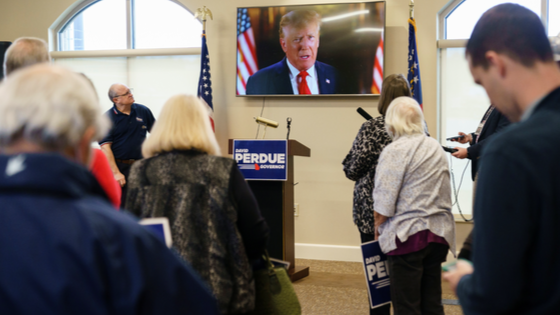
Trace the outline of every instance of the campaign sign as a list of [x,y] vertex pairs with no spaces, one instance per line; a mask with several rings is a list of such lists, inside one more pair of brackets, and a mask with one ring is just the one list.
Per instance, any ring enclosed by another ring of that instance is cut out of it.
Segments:
[[378,241],[373,241],[371,242],[363,243],[361,246],[363,258],[366,279],[370,301],[370,307],[373,309],[389,303],[391,302],[390,293],[390,284],[387,257],[381,250]]
[[287,181],[287,140],[233,140],[233,156],[246,180],[272,180]]
[[139,224],[144,226],[150,230],[163,240],[170,249],[172,245],[172,240],[169,221],[167,217],[159,217],[157,218],[145,218],[139,221]]

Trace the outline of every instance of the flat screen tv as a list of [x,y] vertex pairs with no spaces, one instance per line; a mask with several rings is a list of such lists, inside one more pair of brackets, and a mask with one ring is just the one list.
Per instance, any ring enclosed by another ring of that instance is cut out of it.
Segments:
[[262,7],[241,7],[237,9],[237,73],[236,92],[238,96],[282,96],[295,95],[299,96],[352,95],[379,95],[382,86],[384,64],[383,60],[385,21],[385,0],[372,2]]

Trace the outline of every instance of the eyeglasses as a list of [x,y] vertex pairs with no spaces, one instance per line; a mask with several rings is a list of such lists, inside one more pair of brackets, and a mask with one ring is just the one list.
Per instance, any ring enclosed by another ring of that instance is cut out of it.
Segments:
[[131,88],[129,89],[128,89],[126,93],[121,95],[118,95],[114,96],[115,98],[118,97],[131,95],[133,93],[133,89]]

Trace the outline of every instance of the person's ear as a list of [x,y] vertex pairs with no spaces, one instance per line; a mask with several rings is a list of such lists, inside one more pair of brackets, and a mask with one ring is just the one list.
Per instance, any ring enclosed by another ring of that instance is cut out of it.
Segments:
[[80,163],[87,167],[89,170],[91,161],[91,151],[92,153],[91,144],[94,136],[96,132],[94,127],[88,127],[85,131],[80,140],[76,149],[75,155],[75,159]]
[[497,72],[500,77],[503,78],[506,76],[507,72],[506,59],[505,61],[504,55],[499,54],[494,51],[487,51],[485,55],[485,57],[488,62],[490,66],[490,68],[494,68]]
[[280,44],[282,48],[283,51],[286,52],[287,52],[287,42],[285,38],[280,38]]

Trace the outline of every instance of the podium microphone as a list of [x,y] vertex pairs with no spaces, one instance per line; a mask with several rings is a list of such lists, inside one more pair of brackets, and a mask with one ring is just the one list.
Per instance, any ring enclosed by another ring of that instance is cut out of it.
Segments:
[[291,117],[287,117],[286,122],[287,120],[287,140],[289,140],[289,137],[291,129],[291,125],[292,119]]
[[371,115],[370,115],[364,110],[360,107],[357,110],[357,112],[363,116],[366,120],[369,120],[373,118]]

